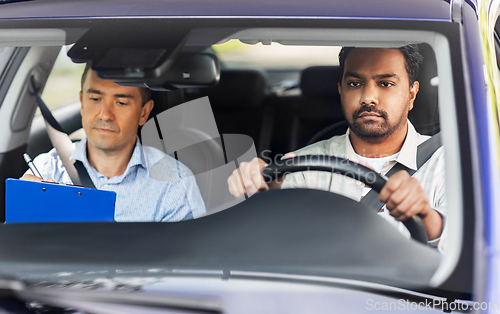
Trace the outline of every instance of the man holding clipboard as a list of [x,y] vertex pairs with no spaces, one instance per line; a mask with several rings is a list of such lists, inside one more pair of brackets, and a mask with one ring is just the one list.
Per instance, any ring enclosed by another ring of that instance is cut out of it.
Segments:
[[[111,80],[100,79],[88,63],[82,76],[82,89],[80,93],[82,124],[87,137],[75,144],[75,149],[70,158],[82,163],[96,188],[116,192],[115,220],[125,222],[178,221],[196,218],[206,214],[205,207],[192,172],[183,164],[152,147],[142,146],[137,136],[138,127],[144,125],[154,105],[149,90],[145,88],[131,87],[117,85]],[[35,158],[34,163],[42,177],[60,183],[72,184],[71,179],[55,149]],[[158,160],[166,158],[169,170],[177,180],[167,181],[157,181],[149,178],[149,170]],[[21,179],[42,182],[42,178],[33,175],[29,169]]]

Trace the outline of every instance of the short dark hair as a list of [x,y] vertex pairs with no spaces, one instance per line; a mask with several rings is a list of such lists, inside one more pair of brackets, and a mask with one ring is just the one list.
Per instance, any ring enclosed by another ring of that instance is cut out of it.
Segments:
[[[152,91],[148,88],[138,87],[141,95],[142,101],[142,106],[144,106],[151,98]],[[89,71],[92,67],[92,63],[91,62],[87,62],[81,77],[81,88],[83,91],[83,86],[85,82],[87,75]]]
[[[420,65],[423,61],[423,56],[419,52],[418,46],[415,44],[411,44],[397,48],[403,55],[405,59],[405,66],[409,79],[409,84],[411,87],[417,79],[419,73],[419,69]],[[339,54],[339,59],[340,69],[343,77],[345,62],[348,55],[352,50],[356,49],[356,47],[343,47]]]

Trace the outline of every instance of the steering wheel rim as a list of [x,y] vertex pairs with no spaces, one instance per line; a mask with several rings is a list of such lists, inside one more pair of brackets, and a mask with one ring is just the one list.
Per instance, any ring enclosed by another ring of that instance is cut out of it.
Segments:
[[[387,181],[385,177],[369,168],[350,160],[334,156],[320,155],[302,155],[280,161],[280,163],[271,163],[262,170],[262,174],[267,184],[282,177],[288,173],[304,171],[323,171],[336,173],[353,178],[366,184],[378,193],[382,190]],[[416,215],[402,222],[409,231],[412,238],[420,243],[427,244],[428,239],[425,227],[420,216]],[[377,208],[377,212],[380,210]]]

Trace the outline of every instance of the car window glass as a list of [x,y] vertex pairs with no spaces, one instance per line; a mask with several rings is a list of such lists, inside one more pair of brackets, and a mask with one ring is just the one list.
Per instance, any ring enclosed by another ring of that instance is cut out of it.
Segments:
[[[7,70],[7,66],[9,62],[12,58],[12,56],[16,50],[16,48],[12,47],[0,47],[0,84],[3,84],[5,79]],[[0,98],[2,97],[1,95]]]
[[[222,62],[220,83],[214,87],[178,90],[182,96],[178,103],[168,103],[169,109],[146,123],[141,132],[143,146],[156,147],[155,156],[163,156],[148,164],[146,176],[153,179],[158,187],[136,190],[126,195],[128,199],[120,201],[125,213],[139,212],[147,203],[147,210],[156,208],[146,192],[154,191],[168,202],[173,198],[162,190],[165,185],[156,181],[168,181],[177,184],[179,171],[184,179],[194,175],[200,195],[189,194],[186,198],[190,204],[195,200],[204,204],[208,215],[230,208],[239,203],[258,200],[244,197],[236,200],[228,191],[228,178],[241,164],[259,156],[267,163],[280,162],[285,155],[311,144],[345,134],[346,126],[337,87],[339,46],[287,45],[276,44],[266,45],[259,44],[251,45],[232,40],[227,43],[211,47]],[[52,110],[73,102],[80,110],[78,102],[83,65],[72,63],[66,55],[68,47],[63,47],[45,86],[43,98]],[[433,111],[437,111],[437,87],[429,82],[436,77],[436,59],[426,58],[426,64],[431,60],[430,66],[423,68],[419,96],[421,103],[434,104]],[[151,216],[115,216],[117,221],[175,221],[200,217],[205,213],[194,212],[185,216],[161,216],[152,211]],[[199,137],[191,143],[168,147],[175,131],[169,129],[180,125]],[[439,126],[439,116],[419,116],[413,122],[417,132],[428,135],[435,133],[422,131],[433,121]],[[98,187],[105,190],[120,182],[132,178],[119,176],[104,178],[95,171],[90,174],[99,178]],[[363,190],[363,185],[345,177],[345,187]],[[197,104],[194,111],[183,111],[183,104]],[[189,126],[186,117],[202,117]],[[307,185],[297,187],[324,190],[322,186]],[[329,195],[334,193],[309,191],[315,195]],[[331,174],[324,172],[326,183],[330,184]],[[175,162],[175,158],[188,168],[180,168]],[[348,208],[357,206],[355,201],[349,200]],[[432,206],[442,205],[438,196]],[[207,122],[205,131],[200,126],[200,121]],[[415,106],[415,111],[422,110],[422,106]],[[209,100],[208,106],[199,99]],[[172,156],[166,159],[162,152]],[[432,174],[423,179],[432,179]],[[424,108],[425,113],[433,113]],[[426,122],[420,125],[417,121]],[[215,215],[208,219],[216,219]],[[118,193],[124,193],[118,188]],[[81,117],[74,116],[81,121]]]
[[[57,58],[50,75],[43,90],[42,97],[49,109],[53,110],[54,109],[78,102],[80,89],[81,76],[85,65],[73,63],[69,57],[66,54],[70,46],[63,46]],[[39,114],[40,110],[37,110],[37,114]]]
[[[3,73],[5,67],[9,61],[11,56],[15,49],[16,48],[11,47],[7,47],[3,48],[0,47],[0,73]],[[1,76],[0,74],[0,78],[4,75],[2,74]]]
[[259,68],[271,70],[287,69],[286,70],[294,69],[296,70],[316,65],[338,65],[337,55],[342,47],[337,46],[324,46],[302,45],[298,46],[284,45],[274,42],[264,46],[262,43],[250,44],[246,44],[237,39],[233,39],[221,44],[213,45],[212,48],[223,65],[228,68]]

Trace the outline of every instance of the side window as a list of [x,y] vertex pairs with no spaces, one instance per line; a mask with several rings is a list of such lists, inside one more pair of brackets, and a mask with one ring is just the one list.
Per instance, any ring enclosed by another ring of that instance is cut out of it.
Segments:
[[[8,65],[11,61],[16,52],[18,48],[12,47],[0,47],[0,85],[1,87],[5,80],[8,76],[7,71],[8,73]],[[2,103],[6,93],[6,89],[4,89],[4,92],[0,91],[0,107]]]
[[81,82],[81,77],[85,64],[74,64],[67,55],[67,52],[71,46],[63,46],[57,58],[42,94],[44,101],[51,110],[78,102]]
[[6,48],[0,47],[0,80],[3,76],[3,74],[5,67],[9,61],[16,48],[10,47],[4,47]]

